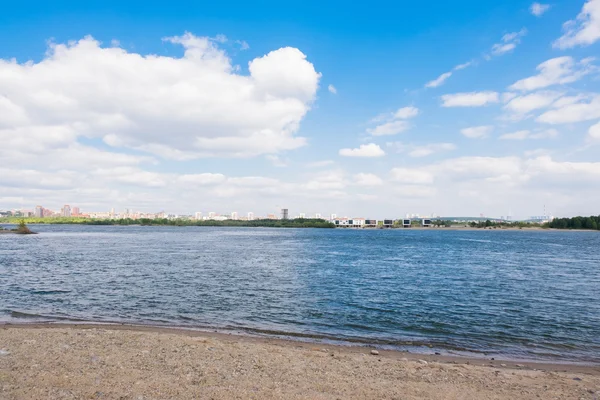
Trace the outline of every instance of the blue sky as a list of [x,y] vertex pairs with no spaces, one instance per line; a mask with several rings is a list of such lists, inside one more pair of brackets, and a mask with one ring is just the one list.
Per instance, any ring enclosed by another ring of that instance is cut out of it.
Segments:
[[600,0],[537,2],[526,1],[484,2],[372,3],[308,2],[293,6],[276,3],[232,3],[96,2],[33,2],[26,6],[5,5],[0,17],[0,148],[0,208],[60,207],[64,204],[78,205],[85,211],[131,208],[144,211],[270,213],[285,205],[293,214],[330,214],[371,217],[401,216],[405,213],[502,216],[511,212],[520,217],[541,214],[544,206],[555,215],[597,214],[600,197],[600,124],[600,100],[597,56],[600,37]]

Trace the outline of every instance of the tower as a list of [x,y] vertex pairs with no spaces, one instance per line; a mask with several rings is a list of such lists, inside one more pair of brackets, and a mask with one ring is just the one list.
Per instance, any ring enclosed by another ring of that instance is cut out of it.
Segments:
[[282,210],[281,208],[281,218],[282,220],[286,220],[289,219],[289,210],[287,208],[283,208]]

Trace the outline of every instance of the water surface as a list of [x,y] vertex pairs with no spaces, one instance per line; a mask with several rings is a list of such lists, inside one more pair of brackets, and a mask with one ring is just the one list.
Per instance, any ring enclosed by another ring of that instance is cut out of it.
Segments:
[[33,236],[0,235],[0,320],[24,322],[32,320],[70,320],[109,321],[222,329],[305,338],[344,341],[417,351],[456,353],[469,352],[523,359],[544,359],[599,363],[600,359],[600,236],[597,232],[459,231],[419,230],[345,230],[245,228],[36,225],[34,229],[42,234]]

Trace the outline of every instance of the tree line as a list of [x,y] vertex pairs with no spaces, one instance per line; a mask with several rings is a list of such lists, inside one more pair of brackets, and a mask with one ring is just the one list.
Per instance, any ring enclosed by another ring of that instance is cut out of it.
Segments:
[[598,216],[583,217],[579,216],[571,218],[559,218],[555,219],[547,224],[548,228],[561,229],[575,229],[596,230],[600,230],[600,215]]

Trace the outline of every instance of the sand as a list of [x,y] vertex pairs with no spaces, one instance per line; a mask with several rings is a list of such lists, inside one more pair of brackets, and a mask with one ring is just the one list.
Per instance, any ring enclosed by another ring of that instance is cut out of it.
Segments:
[[554,364],[518,364],[495,361],[419,355],[381,350],[379,355],[372,355],[370,348],[321,345],[288,341],[169,329],[96,325],[52,326],[45,325],[23,326],[0,325],[0,399],[286,399],[596,399],[600,398],[600,366],[569,366]]

